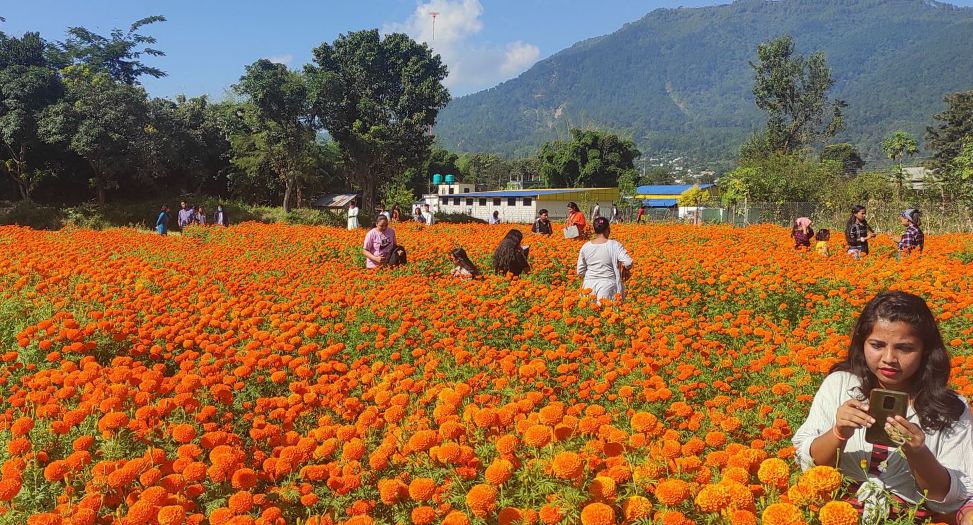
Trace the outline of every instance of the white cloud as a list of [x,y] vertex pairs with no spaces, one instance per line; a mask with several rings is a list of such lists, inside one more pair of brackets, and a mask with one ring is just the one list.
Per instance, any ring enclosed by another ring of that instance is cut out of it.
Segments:
[[[482,16],[484,9],[479,0],[431,0],[420,3],[406,21],[386,24],[383,29],[384,33],[399,32],[407,34],[418,41],[428,43],[433,50],[441,56],[450,71],[445,83],[455,96],[491,87],[524,71],[536,62],[541,54],[537,46],[520,41],[511,42],[503,46],[477,43],[475,36],[483,30]],[[438,13],[435,20],[435,34],[433,39],[433,12]]]
[[293,59],[293,55],[288,53],[289,54],[285,54],[276,56],[268,57],[268,60],[271,62],[285,65],[289,66]]

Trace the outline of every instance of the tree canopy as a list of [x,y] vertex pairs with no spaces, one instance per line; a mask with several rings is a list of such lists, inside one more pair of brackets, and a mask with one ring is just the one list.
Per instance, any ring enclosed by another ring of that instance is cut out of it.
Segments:
[[539,154],[541,176],[549,187],[607,187],[616,186],[620,177],[628,173],[630,179],[635,175],[634,160],[642,154],[632,141],[604,131],[571,129],[571,140],[548,142],[541,147]]

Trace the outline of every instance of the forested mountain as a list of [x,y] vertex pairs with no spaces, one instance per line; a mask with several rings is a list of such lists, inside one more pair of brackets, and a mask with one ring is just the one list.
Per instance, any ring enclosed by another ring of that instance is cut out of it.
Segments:
[[758,43],[785,33],[793,36],[801,54],[823,49],[836,81],[830,95],[846,101],[845,130],[837,139],[857,143],[868,160],[881,158],[880,139],[891,130],[904,129],[921,137],[933,114],[941,110],[945,93],[973,89],[973,9],[926,0],[739,0],[731,4],[701,8],[659,9],[609,35],[580,42],[538,63],[518,77],[485,91],[454,99],[441,114],[435,131],[441,145],[461,151],[492,151],[508,154],[530,153],[546,140],[567,136],[571,127],[602,127],[628,135],[649,155],[665,152],[705,160],[734,158],[745,136],[764,125],[765,117],[753,104],[753,73],[749,65]]

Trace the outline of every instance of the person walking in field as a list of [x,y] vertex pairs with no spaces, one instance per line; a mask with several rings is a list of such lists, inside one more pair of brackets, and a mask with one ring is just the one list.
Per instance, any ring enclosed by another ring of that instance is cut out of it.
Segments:
[[567,206],[568,210],[568,216],[566,221],[564,230],[566,238],[584,239],[586,234],[587,223],[583,214],[575,202],[569,202]]
[[359,219],[358,221],[359,211],[356,201],[352,200],[349,205],[347,213],[347,229],[350,231],[355,230],[359,228]]
[[363,253],[366,258],[366,268],[370,269],[385,265],[389,262],[394,248],[396,244],[396,238],[394,230],[389,225],[389,220],[387,216],[383,214],[378,214],[375,220],[375,227],[370,230],[365,236],[363,248]]
[[643,223],[645,212],[646,214],[646,206],[643,204],[639,206],[637,214],[637,224],[639,224]]
[[794,241],[794,248],[797,250],[810,248],[811,241],[814,237],[814,230],[811,228],[812,220],[806,217],[800,217],[794,221],[791,234]]
[[600,209],[600,205],[597,203],[595,203],[591,214],[592,220],[597,219],[595,218],[601,217]]
[[162,205],[160,213],[157,219],[156,226],[156,232],[163,236],[167,235],[169,222],[170,220],[169,213],[169,209],[167,205]]
[[204,209],[201,205],[197,209],[194,220],[194,222],[200,225],[207,225],[207,217]]
[[620,300],[624,300],[624,281],[628,279],[633,264],[633,260],[619,241],[610,239],[610,223],[605,217],[599,217],[593,220],[594,238],[584,244],[579,252],[576,268],[578,275],[584,277],[583,288],[590,290],[591,295],[597,300],[606,299],[614,299],[617,295]]
[[180,229],[185,227],[192,223],[194,213],[193,209],[189,207],[185,201],[180,202],[180,209],[177,213],[177,224]]
[[869,251],[868,241],[876,236],[875,232],[868,223],[866,219],[866,208],[861,205],[856,205],[852,208],[851,215],[846,224],[845,231],[845,235],[848,248],[848,254],[859,259],[862,255],[867,255]]
[[916,209],[907,209],[900,214],[900,222],[905,228],[904,234],[893,239],[898,243],[899,256],[909,254],[917,250],[920,254],[924,248],[924,234],[921,229],[920,224],[920,220],[921,212]]
[[228,218],[226,213],[222,205],[218,205],[213,218],[213,223],[216,225],[225,227],[229,225]]
[[549,219],[548,209],[539,209],[539,215],[532,227],[532,232],[536,234],[544,235],[548,236],[552,235],[552,225]]
[[611,220],[610,221],[611,223],[616,224],[621,222],[621,217],[618,209],[614,202],[612,206]]

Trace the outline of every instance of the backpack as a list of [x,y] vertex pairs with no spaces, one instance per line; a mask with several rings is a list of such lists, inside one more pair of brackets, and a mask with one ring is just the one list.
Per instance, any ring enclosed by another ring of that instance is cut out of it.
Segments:
[[387,265],[390,266],[396,266],[403,265],[407,264],[407,254],[405,249],[403,246],[396,244],[394,246]]

